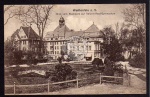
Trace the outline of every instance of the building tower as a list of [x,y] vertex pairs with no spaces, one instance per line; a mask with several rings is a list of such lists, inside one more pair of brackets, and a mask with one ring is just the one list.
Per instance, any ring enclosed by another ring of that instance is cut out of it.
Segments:
[[65,21],[63,17],[61,15],[59,22],[59,24],[60,28],[65,25]]

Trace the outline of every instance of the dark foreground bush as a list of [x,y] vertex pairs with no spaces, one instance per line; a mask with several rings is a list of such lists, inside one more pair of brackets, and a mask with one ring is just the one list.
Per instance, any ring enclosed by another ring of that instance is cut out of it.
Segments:
[[56,82],[59,81],[65,81],[67,79],[68,80],[75,79],[77,74],[75,71],[73,71],[72,67],[70,65],[66,64],[59,64],[55,66],[55,72],[54,70],[55,74],[52,78],[51,80]]
[[141,68],[145,68],[146,66],[146,55],[143,53],[139,54],[137,54],[134,58],[129,60],[129,64],[134,67]]

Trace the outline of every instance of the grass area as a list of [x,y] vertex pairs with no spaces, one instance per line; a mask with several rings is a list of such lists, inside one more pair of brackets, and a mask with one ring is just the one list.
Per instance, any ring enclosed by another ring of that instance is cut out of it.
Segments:
[[[99,74],[95,75],[95,73],[102,72],[97,70],[98,71],[91,70],[91,72],[85,71],[84,68],[88,68],[92,66],[89,64],[70,64],[70,65],[73,69],[74,70],[78,72],[79,79],[82,78],[88,78],[88,79],[80,81],[79,82],[79,87],[85,86],[86,85],[95,83],[99,83]],[[46,84],[48,83],[48,79],[47,78],[35,77],[26,77],[14,78],[11,76],[7,76],[10,74],[8,73],[6,73],[5,76],[5,86],[6,84],[10,84],[12,85],[14,81],[19,85],[19,84],[21,85],[38,84]],[[45,86],[41,86],[25,87],[16,87],[16,93],[33,93],[46,92],[47,90],[47,85]],[[70,82],[72,83],[57,85],[50,85],[50,92],[55,91],[57,91],[65,88],[72,87],[76,87],[76,82]],[[43,70],[47,71],[50,70],[54,70],[54,69],[56,65],[41,65],[39,66],[35,66],[24,68],[24,70],[31,70],[29,69]],[[13,88],[5,88],[5,93],[13,93]],[[10,70],[6,71],[8,72]]]
[[[38,77],[25,77],[13,78],[13,76],[10,76],[9,70],[8,68],[5,72],[5,84],[9,84],[7,85],[13,84],[13,82],[16,82],[16,84],[40,84],[47,83],[47,80],[49,79]],[[73,70],[77,71],[80,78],[86,77],[86,76],[90,74],[85,72],[84,72],[83,68],[88,66],[86,65],[88,64],[70,64],[70,65],[73,69]],[[23,70],[32,70],[30,69],[37,70],[46,70],[44,71],[54,70],[54,69],[56,65],[56,64],[54,65],[46,65],[34,66],[23,68],[20,67],[22,71]],[[83,74],[80,74],[81,73]]]

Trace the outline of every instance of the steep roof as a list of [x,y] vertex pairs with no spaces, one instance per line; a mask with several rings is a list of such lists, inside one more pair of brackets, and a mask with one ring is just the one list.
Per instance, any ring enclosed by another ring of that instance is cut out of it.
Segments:
[[24,31],[28,38],[39,38],[39,35],[31,28],[33,27],[21,27]]
[[85,37],[104,37],[104,34],[103,33],[99,31],[100,32],[94,32],[90,33],[89,31],[87,34],[87,32],[82,35]]
[[89,27],[89,28],[84,31],[84,37],[103,37],[104,35],[94,23]]
[[98,27],[93,23],[89,28],[84,31],[86,32],[99,32],[100,31]]
[[69,31],[71,32],[66,32],[66,33],[65,37],[68,38],[74,36],[83,36],[83,33],[85,32],[81,31]]
[[46,38],[53,37],[52,33],[53,35],[53,31],[48,31],[50,32],[47,32],[44,38]]
[[45,38],[52,37],[53,37],[54,34],[54,37],[60,36],[64,36],[65,34],[65,38],[68,38],[73,36],[77,36],[90,37],[102,37],[105,35],[101,32],[100,32],[99,28],[93,23],[89,28],[83,31],[72,31],[65,25],[61,27],[59,26],[57,26],[55,30],[47,33],[45,37]]
[[[45,38],[52,37],[54,36],[54,37],[61,36],[64,37],[64,35],[66,36],[66,35],[68,35],[68,32],[71,32],[71,30],[65,25],[61,27],[58,25],[54,31],[50,31],[46,33]],[[67,33],[67,34],[66,34]],[[70,33],[69,33],[70,34]]]
[[64,33],[70,31],[70,29],[65,25],[61,27],[59,26],[57,26],[57,27],[53,32],[54,35],[56,36],[60,35],[58,36],[64,36],[66,34]]
[[18,29],[10,36],[13,37],[16,35],[18,36],[19,29]]

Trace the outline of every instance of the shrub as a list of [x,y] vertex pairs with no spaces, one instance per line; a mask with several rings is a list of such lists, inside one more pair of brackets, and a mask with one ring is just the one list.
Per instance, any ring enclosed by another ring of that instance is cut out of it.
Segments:
[[76,77],[77,73],[74,71],[73,70],[71,66],[67,64],[59,64],[55,66],[55,73],[54,78],[53,76],[51,80],[54,81],[65,81],[67,78],[71,79]]
[[140,54],[136,54],[135,57],[129,60],[129,64],[134,67],[141,68],[145,68],[146,66],[146,54],[142,53]]
[[107,58],[104,60],[105,67],[104,71],[104,75],[111,76],[115,75],[114,74],[113,66],[113,62],[109,60],[111,59]]
[[115,61],[117,62],[118,61],[125,61],[125,59],[123,55],[121,54],[117,54],[119,55],[116,55]]
[[103,64],[102,59],[97,58],[93,58],[95,59],[92,61],[92,63],[95,67],[96,64],[98,68],[100,64],[102,67]]

